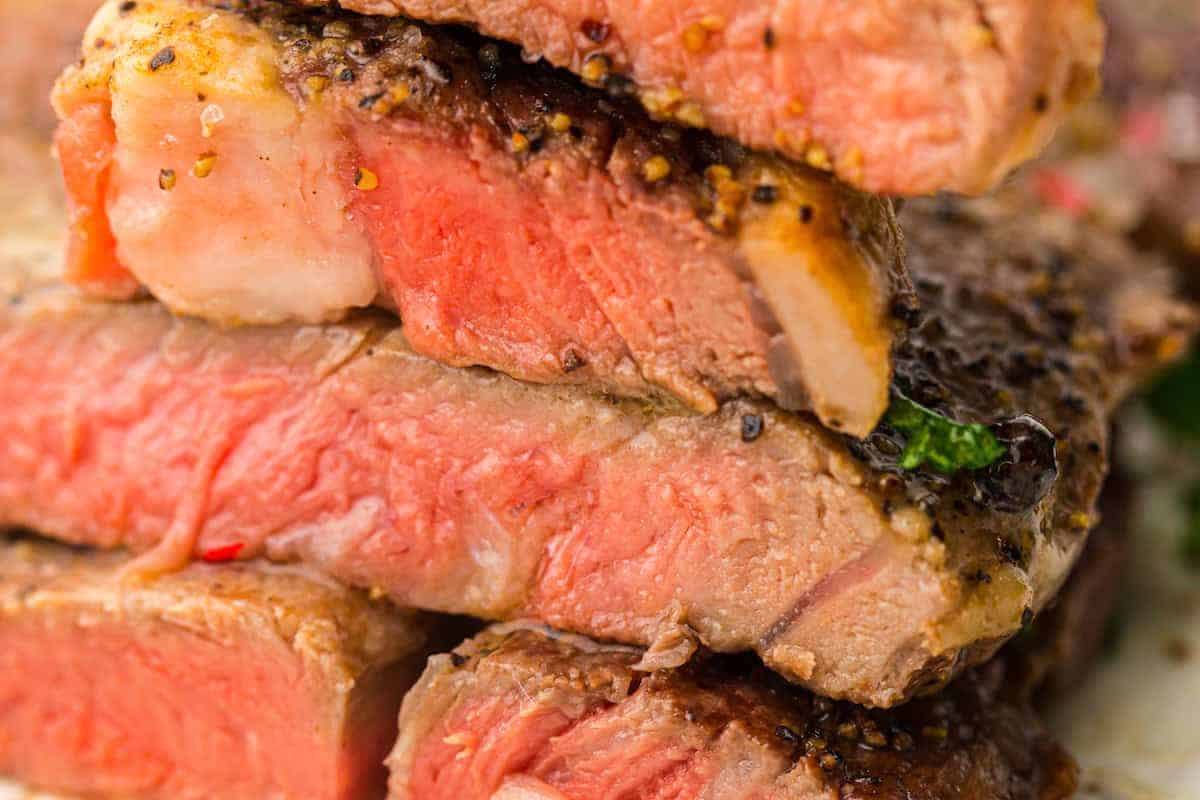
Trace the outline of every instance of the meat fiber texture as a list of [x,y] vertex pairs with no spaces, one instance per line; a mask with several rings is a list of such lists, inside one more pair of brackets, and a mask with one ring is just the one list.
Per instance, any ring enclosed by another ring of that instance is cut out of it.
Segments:
[[0,537],[0,773],[36,788],[77,796],[167,800],[297,798],[357,800],[382,796],[386,780],[382,760],[396,738],[396,714],[403,694],[423,667],[426,622],[298,568],[262,564],[198,565],[146,582],[122,572],[130,559],[125,555],[88,553],[38,541]]
[[410,606],[496,619],[532,618],[598,637],[652,646],[644,667],[678,665],[701,643],[719,651],[753,650],[778,672],[823,694],[886,707],[941,685],[965,666],[985,658],[1052,598],[1084,543],[1102,478],[1108,410],[1143,373],[1183,347],[1194,316],[1117,245],[1068,254],[1024,222],[983,224],[963,207],[913,208],[912,255],[922,293],[922,320],[898,352],[897,386],[911,397],[957,419],[993,422],[1009,454],[987,470],[953,476],[897,468],[902,436],[885,426],[864,443],[833,434],[808,419],[754,401],[737,401],[706,417],[641,402],[614,400],[573,387],[534,387],[491,372],[446,367],[412,353],[393,318],[369,313],[344,324],[224,330],[172,316],[155,303],[100,304],[12,272],[0,284],[14,287],[0,310],[0,520],[74,542],[147,551],[138,568],[153,573],[235,545],[242,556],[301,562]]
[[[1032,714],[1027,699],[1040,684],[1068,675],[1077,683],[1095,655],[1117,585],[1121,534],[1108,523],[1092,537],[1057,606],[995,664],[968,674],[935,701],[920,701],[899,712],[870,712],[796,691],[745,660],[706,658],[678,672],[646,676],[632,667],[638,652],[528,627],[496,629],[432,662],[405,707],[392,760],[394,795],[408,797],[593,798],[617,791],[642,797],[670,786],[674,796],[831,797],[908,797],[919,788],[925,798],[1063,797],[1072,785],[1073,767]],[[0,683],[20,686],[18,701],[0,713],[23,753],[37,756],[11,767],[12,739],[0,743],[0,769],[75,793],[147,797],[321,797],[320,781],[276,792],[254,781],[262,762],[287,764],[289,787],[313,779],[310,762],[300,761],[295,741],[271,738],[270,758],[262,758],[263,722],[287,725],[306,696],[289,673],[269,667],[262,641],[290,640],[289,655],[319,653],[322,664],[340,660],[351,674],[374,662],[369,678],[356,677],[353,706],[365,712],[344,721],[343,759],[366,775],[348,797],[367,798],[381,792],[384,777],[377,767],[384,725],[414,675],[401,664],[414,662],[427,622],[378,605],[302,570],[254,564],[198,566],[149,584],[121,583],[128,557],[71,551],[39,540],[0,538],[0,642],[18,645],[0,660]],[[260,743],[249,756],[224,747],[231,733]],[[102,732],[81,746],[84,717],[104,720],[89,727]],[[217,735],[208,724],[214,701],[226,724]],[[233,769],[237,778],[205,787],[204,779]],[[239,691],[252,694],[240,715],[229,697]],[[31,706],[54,725],[28,725]],[[1123,497],[1106,489],[1106,510]],[[269,716],[253,713],[274,697]],[[441,621],[439,638],[458,627]],[[38,779],[34,763],[52,774]],[[329,687],[323,677],[306,683]]]
[[696,799],[868,800],[1062,800],[1074,794],[1076,768],[1068,755],[1053,742],[1021,694],[1009,690],[1002,660],[966,675],[935,699],[918,701],[887,712],[869,711],[796,691],[753,665],[712,658],[673,672],[639,673],[639,652],[544,629],[499,625],[447,655],[436,656],[404,703],[399,741],[389,760],[391,800],[588,800],[618,797]]
[[610,97],[470,33],[395,20],[306,12],[269,2],[248,11],[217,11],[199,2],[156,0],[133,6],[112,0],[90,27],[81,63],[61,79],[55,100],[63,119],[56,142],[73,210],[68,278],[95,295],[128,298],[144,287],[173,310],[225,324],[333,321],[372,303],[398,311],[412,349],[455,366],[489,366],[527,381],[586,385],[626,397],[670,398],[703,413],[736,396],[768,397],[791,409],[813,411],[830,427],[864,436],[887,407],[891,346],[911,298],[890,203],[848,190],[814,171],[698,132],[653,123],[633,100]]
[[1052,609],[985,666],[966,673],[940,695],[887,712],[871,711],[797,692],[745,660],[708,657],[674,673],[643,674],[634,667],[638,652],[530,626],[496,626],[446,656],[435,657],[404,704],[399,742],[390,759],[392,799],[590,800],[597,797],[780,798],[1045,800],[1074,796],[1075,766],[1053,741],[1032,709],[1030,697],[1068,692],[1084,680],[1097,655],[1120,589],[1124,553],[1128,547],[1128,475],[1105,486],[1101,504],[1106,514]]
[[[339,0],[338,6],[363,13],[400,14],[433,21],[468,23],[490,36],[517,42],[529,55],[572,70],[613,92],[635,92],[647,108],[663,118],[706,127],[756,148],[774,148],[795,159],[836,171],[841,179],[874,192],[917,195],[941,190],[982,193],[1021,161],[1037,153],[1069,111],[1096,86],[1103,41],[1102,23],[1092,0],[895,0],[804,2],[793,0],[499,0]],[[336,5],[329,0],[299,0],[306,5]]]

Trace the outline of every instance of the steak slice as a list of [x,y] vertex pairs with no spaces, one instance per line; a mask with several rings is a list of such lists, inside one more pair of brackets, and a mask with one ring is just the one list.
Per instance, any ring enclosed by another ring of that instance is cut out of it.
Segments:
[[907,394],[956,418],[992,421],[1009,454],[987,469],[954,477],[897,467],[901,435],[885,427],[863,444],[764,403],[741,399],[703,417],[640,402],[608,400],[574,387],[531,386],[496,373],[450,368],[412,353],[391,317],[368,313],[340,325],[221,329],[172,316],[155,303],[102,304],[8,275],[0,285],[18,287],[0,308],[0,520],[75,542],[153,550],[142,568],[169,568],[222,546],[244,545],[244,555],[304,561],[350,583],[386,592],[403,605],[498,619],[532,618],[598,637],[654,646],[646,666],[679,663],[698,640],[718,651],[757,650],[772,668],[821,693],[877,705],[895,704],[988,655],[1054,594],[1084,542],[1102,477],[1107,411],[1143,372],[1182,346],[1193,317],[1124,252],[1067,254],[1026,225],[984,225],[962,210],[909,211],[925,311],[898,362],[897,376]]
[[1077,686],[1095,658],[1118,590],[1126,540],[1123,529],[1127,483],[1105,486],[1101,508],[1114,512],[1090,537],[1082,557],[1051,610],[986,665],[966,673],[942,694],[885,713],[827,701],[785,686],[757,666],[733,659],[707,658],[674,673],[644,674],[632,667],[639,654],[530,626],[496,626],[447,656],[435,656],[403,708],[400,739],[391,759],[393,799],[581,800],[609,796],[812,798],[1046,800],[1070,796],[1074,786],[1075,764],[1049,737],[1029,703],[1035,693],[1060,695]]
[[1007,689],[1003,659],[968,674],[939,695],[887,711],[873,711],[800,692],[754,664],[728,659],[699,660],[679,670],[644,674],[637,669],[640,652],[547,630],[518,626],[495,626],[450,654],[436,656],[403,704],[398,745],[389,760],[391,800],[587,800],[604,797],[810,799],[1057,800],[1071,796],[1075,787],[1075,765],[1044,729],[1024,697]]
[[972,193],[983,192],[1017,163],[1037,152],[1069,110],[1096,85],[1103,30],[1094,4],[1085,0],[1003,0],[885,3],[844,0],[816,3],[752,0],[692,0],[650,4],[621,0],[503,0],[299,0],[306,5],[336,5],[356,11],[471,24],[487,35],[518,42],[529,53],[623,92],[630,77],[644,105],[663,118],[710,128],[758,148],[776,148],[792,158],[835,170],[841,179],[879,193],[925,194],[944,189]]
[[33,540],[0,537],[0,773],[32,786],[75,795],[132,798],[342,798],[356,800],[382,796],[386,777],[381,763],[396,736],[396,714],[403,694],[419,673],[425,656],[423,621],[299,569],[256,564],[198,565],[147,583],[122,583],[123,555],[85,552]]
[[1119,600],[1128,590],[1123,580],[1136,539],[1131,533],[1135,530],[1136,514],[1132,500],[1135,477],[1118,469],[1107,480],[1099,502],[1103,521],[1090,535],[1086,547],[1064,588],[1038,621],[1005,648],[1014,680],[1021,679],[1044,702],[1067,698],[1081,687],[1101,652],[1111,644],[1114,619],[1120,617]]
[[485,365],[534,383],[583,383],[620,396],[676,398],[697,411],[712,412],[721,400],[743,395],[771,398],[791,409],[814,410],[829,427],[866,436],[887,406],[895,310],[912,303],[890,203],[847,190],[815,172],[705,134],[652,123],[632,98],[614,98],[468,32],[388,19],[297,11],[286,4],[263,2],[240,14],[182,0],[128,5],[114,0],[102,9],[88,32],[83,65],[68,71],[58,86],[58,149],[74,210],[69,277],[92,292],[126,298],[142,284],[174,310],[225,323],[322,322],[375,302],[398,310],[412,349],[454,366]]

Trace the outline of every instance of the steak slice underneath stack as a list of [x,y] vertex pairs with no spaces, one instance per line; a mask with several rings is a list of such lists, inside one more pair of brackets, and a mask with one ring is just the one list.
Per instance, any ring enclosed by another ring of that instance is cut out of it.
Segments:
[[0,536],[0,773],[34,787],[76,795],[173,800],[208,798],[259,800],[270,797],[357,800],[380,796],[385,779],[381,760],[395,740],[398,703],[424,664],[424,621],[298,569],[265,565],[201,565],[146,583],[121,583],[127,557],[71,550],[63,546]]
[[967,672],[941,694],[884,713],[836,703],[790,688],[745,659],[707,658],[676,672],[646,675],[631,667],[638,655],[622,648],[528,626],[495,626],[447,656],[436,656],[405,701],[398,744],[390,759],[392,800],[582,800],[614,796],[690,798],[800,798],[857,800],[1056,800],[1073,795],[1075,764],[1051,739],[1030,706],[1033,695],[1062,694],[1080,684],[1098,654],[1119,587],[1126,545],[1127,483],[1121,481],[1106,486],[1101,505],[1114,515],[1096,530],[1053,608],[989,663]]
[[679,663],[696,639],[719,651],[755,650],[775,669],[823,694],[879,705],[894,704],[988,655],[1054,595],[1084,542],[1102,476],[1108,411],[1141,372],[1181,346],[1191,319],[1148,274],[1129,269],[1126,252],[1069,256],[1023,225],[987,227],[949,207],[909,217],[925,316],[898,355],[898,381],[907,394],[958,418],[993,421],[1010,454],[986,470],[954,477],[897,468],[900,434],[885,427],[865,443],[831,434],[810,420],[752,401],[731,402],[714,415],[696,416],[633,401],[610,401],[577,388],[532,386],[490,372],[449,368],[412,354],[391,317],[367,315],[345,325],[224,330],[172,317],[156,303],[93,304],[57,287],[21,289],[22,276],[8,273],[0,285],[19,287],[0,309],[0,519],[75,542],[153,550],[143,568],[170,568],[218,548],[244,544],[243,555],[304,561],[347,581],[385,592],[404,605],[505,620],[529,616],[575,632],[653,646],[648,665]]
[[[396,14],[477,26],[484,34],[517,42],[527,51],[622,92],[633,78],[645,107],[664,117],[713,129],[759,148],[778,148],[791,157],[834,169],[842,179],[880,193],[927,194],[942,189],[979,193],[1041,147],[1070,108],[1096,84],[1103,29],[1094,3],[1083,0],[920,0],[898,3],[845,1],[795,3],[782,0],[604,0],[335,0],[296,0],[307,5],[333,5],[365,13]],[[254,5],[256,0],[235,0],[235,4]]]
[[792,409],[815,411],[829,427],[864,436],[887,408],[891,347],[910,297],[890,202],[854,192],[816,172],[699,132],[653,123],[633,100],[609,97],[543,65],[526,65],[517,51],[459,29],[424,26],[409,21],[307,12],[269,1],[241,14],[183,0],[130,4],[109,0],[90,27],[80,65],[65,72],[54,97],[64,119],[56,142],[72,205],[73,234],[68,278],[93,292],[126,298],[142,284],[173,310],[226,324],[331,321],[374,301],[399,312],[413,350],[456,366],[484,365],[533,382],[582,384],[624,396],[672,398],[706,413],[731,396],[769,397]]
[[[1067,795],[1074,779],[1071,762],[1047,737],[1026,701],[1048,668],[1082,670],[1093,655],[1105,612],[1079,615],[1077,609],[1107,608],[1116,575],[1107,556],[1085,559],[1072,577],[1059,610],[999,661],[967,674],[942,695],[892,712],[870,712],[796,691],[748,660],[705,657],[678,672],[645,675],[633,667],[639,652],[520,626],[489,631],[451,655],[435,658],[407,701],[391,763],[393,795],[405,799],[588,800],[604,796],[741,797],[860,798],[1047,800]],[[121,556],[78,552],[36,541],[1,538],[0,551],[0,773],[64,791],[138,798],[376,797],[384,792],[379,750],[391,739],[399,694],[413,680],[423,621],[369,602],[362,596],[295,569],[254,565],[199,566],[149,583],[121,583],[128,560]],[[328,783],[316,774],[336,761],[341,771]]]
[[1021,693],[1008,690],[1003,658],[969,673],[939,695],[887,711],[870,711],[796,690],[756,665],[737,659],[703,659],[677,671],[642,674],[635,668],[639,652],[544,629],[497,625],[448,655],[436,656],[404,702],[398,744],[390,759],[392,800],[587,800],[604,797],[705,799],[854,800],[1061,800],[1073,794],[1076,771],[1070,757],[1051,740]]

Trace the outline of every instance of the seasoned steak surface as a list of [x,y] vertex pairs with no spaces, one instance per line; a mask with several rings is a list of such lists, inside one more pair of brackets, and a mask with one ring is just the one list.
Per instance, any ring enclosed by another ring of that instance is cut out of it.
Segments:
[[566,73],[523,62],[516,49],[461,30],[390,19],[310,12],[267,0],[218,13],[199,1],[148,0],[129,8],[113,0],[96,16],[80,66],[66,72],[55,95],[62,118],[57,147],[74,210],[69,279],[97,295],[128,298],[143,286],[175,311],[226,324],[333,321],[366,304],[398,310],[414,349],[455,366],[484,365],[538,383],[580,384],[623,396],[669,398],[706,413],[735,396],[767,397],[792,410],[813,411],[830,427],[860,436],[870,432],[887,406],[891,348],[901,324],[892,312],[912,303],[890,202],[859,194],[811,169],[696,131],[653,122],[633,98],[584,87]]
[[922,195],[942,189],[979,193],[1041,148],[1066,113],[1095,87],[1103,31],[1094,4],[1080,0],[987,0],[983,2],[806,2],[740,0],[640,3],[619,0],[300,0],[299,4],[472,25],[486,35],[519,43],[532,61],[540,56],[597,84],[632,92],[658,117],[712,129],[760,149],[774,148],[794,159],[836,171],[842,179],[876,192]]
[[[342,579],[387,593],[403,604],[496,619],[532,618],[602,638],[651,646],[646,667],[677,665],[700,643],[721,651],[754,650],[776,671],[821,693],[886,707],[941,684],[1014,633],[1053,596],[1082,546],[1102,468],[1102,428],[1113,403],[1140,375],[1183,346],[1193,316],[1120,248],[1101,253],[1100,240],[1043,276],[1050,255],[1068,252],[1026,223],[942,211],[924,218],[929,239],[912,247],[928,297],[899,388],[949,415],[995,425],[1012,462],[953,478],[896,470],[897,433],[885,430],[862,446],[765,402],[736,401],[707,417],[636,401],[612,401],[575,387],[537,387],[490,372],[450,368],[413,353],[393,317],[369,313],[338,325],[220,329],[173,317],[154,303],[101,304],[29,279],[17,263],[0,285],[13,287],[0,314],[0,402],[4,407],[0,488],[1,519],[73,541],[146,550],[149,567],[167,569],[235,540],[251,555],[306,562]],[[973,386],[967,370],[941,370],[995,338],[1001,342]],[[1034,345],[1065,363],[1030,383],[1001,370],[1037,363]],[[1080,315],[1066,330],[1051,325],[1073,299]],[[1058,403],[1068,373],[1084,403]],[[938,383],[960,387],[959,398],[935,402]],[[1052,433],[1056,470],[1037,456]],[[1033,413],[1049,433],[1006,419]],[[975,277],[964,294],[956,288],[958,270]],[[962,301],[937,300],[935,286]]]
[[910,203],[904,216],[909,258],[916,278],[919,312],[895,354],[895,390],[953,420],[988,422],[1010,452],[990,467],[949,477],[929,469],[905,472],[896,465],[903,439],[885,423],[864,444],[849,443],[853,450],[903,488],[904,497],[934,511],[939,536],[976,541],[975,557],[1029,567],[1038,537],[1076,539],[1091,526],[1089,510],[1105,475],[1106,419],[1098,410],[1111,407],[1132,388],[1147,367],[1181,352],[1187,338],[1161,335],[1165,328],[1185,332],[1195,323],[1195,311],[1157,292],[1172,280],[1166,271],[1150,269],[1130,280],[1142,263],[1118,241],[1082,226],[1066,237],[1030,216],[996,213],[989,207],[945,199]]
[[1054,800],[1070,796],[1075,786],[1073,762],[1047,735],[1020,693],[1007,690],[1004,661],[993,662],[962,678],[939,696],[880,713],[796,691],[760,667],[740,659],[702,658],[678,670],[646,674],[636,671],[637,652],[539,628],[498,625],[448,655],[435,657],[402,709],[400,739],[390,759],[392,800],[512,797],[572,800],[612,795],[651,796],[660,791],[679,798],[880,798]]

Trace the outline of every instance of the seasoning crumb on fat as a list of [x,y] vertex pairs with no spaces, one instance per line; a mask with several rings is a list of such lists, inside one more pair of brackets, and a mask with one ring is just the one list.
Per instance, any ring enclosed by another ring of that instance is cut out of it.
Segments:
[[175,170],[168,168],[160,169],[158,180],[159,187],[164,191],[172,191],[177,182],[177,176]]
[[378,188],[379,184],[378,175],[366,167],[358,167],[355,172],[354,184],[356,188],[362,191],[372,191]]
[[216,153],[210,151],[201,154],[194,163],[192,169],[193,176],[197,178],[205,178],[209,176],[215,167],[218,157]]
[[647,182],[654,183],[662,180],[669,176],[672,168],[670,162],[664,157],[660,155],[656,155],[646,160],[642,166],[642,174]]
[[584,81],[591,84],[599,84],[608,76],[611,70],[611,65],[610,60],[606,55],[598,54],[590,57],[585,61],[580,74]]
[[570,130],[572,124],[572,120],[570,116],[560,112],[553,115],[550,119],[549,124],[551,129],[557,133],[565,133]]
[[755,203],[767,205],[772,204],[778,199],[778,188],[772,185],[764,184],[755,187],[752,194],[752,199]]

